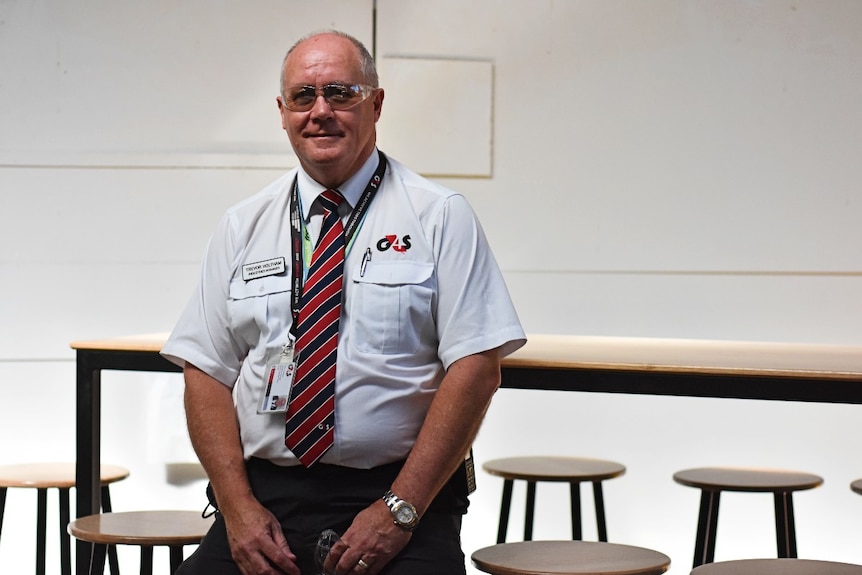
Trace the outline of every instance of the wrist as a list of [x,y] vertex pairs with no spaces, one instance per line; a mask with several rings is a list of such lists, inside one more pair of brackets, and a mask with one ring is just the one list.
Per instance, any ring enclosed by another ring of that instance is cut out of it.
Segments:
[[413,532],[418,525],[419,521],[419,516],[415,506],[407,501],[399,497],[390,490],[383,495],[382,499],[389,509],[394,524],[404,531]]

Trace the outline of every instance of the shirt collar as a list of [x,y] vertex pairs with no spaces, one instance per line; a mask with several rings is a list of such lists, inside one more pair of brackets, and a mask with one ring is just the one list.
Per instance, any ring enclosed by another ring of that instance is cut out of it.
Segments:
[[[363,165],[345,182],[337,188],[352,209],[358,202],[379,163],[379,154],[375,148]],[[300,166],[297,175],[297,180],[303,215],[303,218],[307,221],[314,201],[326,188],[310,177]],[[342,214],[345,212],[339,210]]]

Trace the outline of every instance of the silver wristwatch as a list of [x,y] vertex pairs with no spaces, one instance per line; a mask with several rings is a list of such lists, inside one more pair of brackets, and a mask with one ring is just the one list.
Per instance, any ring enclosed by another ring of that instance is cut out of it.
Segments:
[[415,507],[408,502],[399,498],[390,489],[381,497],[389,508],[395,524],[402,529],[411,532],[415,529],[419,521],[419,517]]

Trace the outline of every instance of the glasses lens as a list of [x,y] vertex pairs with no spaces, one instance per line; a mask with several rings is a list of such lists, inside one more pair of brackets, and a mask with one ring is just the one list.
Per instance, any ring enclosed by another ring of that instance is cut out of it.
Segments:
[[325,98],[331,107],[336,110],[342,110],[350,107],[362,100],[362,87],[357,85],[330,84],[323,87],[322,91]]
[[288,89],[285,95],[285,106],[292,111],[306,111],[312,108],[316,99],[316,88],[313,86],[296,86]]
[[322,95],[333,110],[345,110],[354,106],[365,99],[373,92],[373,88],[362,85],[351,85],[334,83],[326,85],[319,89],[313,86],[296,86],[288,89],[285,94],[284,105],[289,110],[297,112],[305,112],[313,108],[318,96]]

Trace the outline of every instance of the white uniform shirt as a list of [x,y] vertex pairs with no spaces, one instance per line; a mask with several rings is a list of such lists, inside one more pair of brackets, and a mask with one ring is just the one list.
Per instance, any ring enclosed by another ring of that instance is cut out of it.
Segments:
[[[337,360],[335,444],[320,461],[363,469],[407,458],[435,393],[448,367],[459,358],[502,346],[501,357],[512,352],[526,341],[501,274],[477,219],[463,196],[424,179],[390,158],[386,173],[345,260],[343,301]],[[266,363],[279,355],[291,325],[291,191],[296,177],[307,227],[315,240],[322,216],[310,214],[313,201],[323,188],[300,170],[293,170],[255,195],[228,210],[211,239],[203,262],[201,282],[161,353],[181,367],[186,361],[233,389],[245,458],[256,456],[285,466],[299,463],[284,443],[285,414],[257,414]],[[354,207],[379,162],[376,152],[356,175],[338,189]],[[244,281],[242,274],[243,265],[285,257],[286,272]],[[372,255],[362,271],[361,262],[368,249]]]

